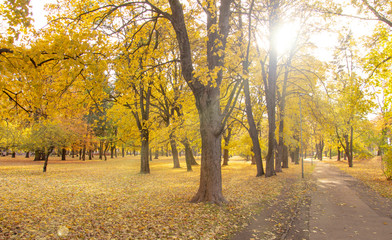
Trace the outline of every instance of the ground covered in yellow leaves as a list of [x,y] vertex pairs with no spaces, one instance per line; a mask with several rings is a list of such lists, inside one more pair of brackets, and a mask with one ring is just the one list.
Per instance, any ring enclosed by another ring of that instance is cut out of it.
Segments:
[[223,167],[223,191],[228,203],[222,206],[188,203],[191,198],[197,191],[200,167],[195,166],[193,172],[187,172],[185,166],[180,169],[173,169],[170,157],[151,161],[151,175],[139,175],[140,162],[138,157],[130,157],[114,159],[85,161],[56,161],[49,159],[48,173],[42,173],[42,162],[34,162],[30,159],[7,159],[3,156],[0,160],[0,239],[148,239],[226,239],[246,226],[251,216],[261,210],[263,205],[278,196],[288,177],[299,176],[300,166],[292,165],[277,177],[267,178],[255,178],[256,169],[247,162],[240,159],[230,161],[229,166]]
[[388,181],[384,175],[382,170],[381,157],[375,157],[371,159],[359,160],[354,160],[352,169],[348,167],[347,161],[339,161],[333,160],[328,162],[332,163],[337,166],[342,170],[346,172],[352,176],[360,180],[368,186],[383,196],[392,199],[392,181]]

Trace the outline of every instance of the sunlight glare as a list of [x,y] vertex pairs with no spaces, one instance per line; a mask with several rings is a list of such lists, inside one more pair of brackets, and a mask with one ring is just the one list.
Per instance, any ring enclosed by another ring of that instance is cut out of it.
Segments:
[[274,43],[278,50],[278,54],[281,55],[288,53],[292,47],[293,47],[296,42],[300,29],[299,25],[295,22],[289,22],[291,23],[286,23],[281,25],[278,29],[274,38]]

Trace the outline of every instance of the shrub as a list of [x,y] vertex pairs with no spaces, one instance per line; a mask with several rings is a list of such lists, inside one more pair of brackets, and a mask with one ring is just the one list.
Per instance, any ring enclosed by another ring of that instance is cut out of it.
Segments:
[[387,150],[383,156],[382,157],[382,169],[384,174],[387,179],[388,180],[392,180],[392,150]]
[[362,151],[358,153],[355,157],[355,159],[362,160],[364,160],[372,158],[374,156],[368,151]]

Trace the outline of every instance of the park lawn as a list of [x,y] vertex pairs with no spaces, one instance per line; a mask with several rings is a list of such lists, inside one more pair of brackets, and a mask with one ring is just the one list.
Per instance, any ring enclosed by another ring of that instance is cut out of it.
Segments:
[[47,173],[42,173],[42,163],[19,157],[12,159],[0,158],[0,239],[173,239],[224,239],[246,226],[251,216],[261,210],[263,205],[277,197],[288,178],[297,179],[300,174],[299,166],[292,165],[277,177],[265,178],[255,178],[256,168],[239,158],[229,162],[229,166],[222,167],[223,183],[223,194],[229,202],[221,207],[211,204],[193,204],[188,202],[198,189],[200,166],[193,166],[193,172],[187,172],[183,158],[181,163],[183,168],[173,170],[171,158],[160,158],[151,162],[151,174],[145,175],[139,174],[140,161],[138,157],[129,157],[124,158],[86,161],[60,161],[55,158],[50,158]]
[[363,160],[354,160],[352,168],[349,168],[347,161],[328,161],[338,167],[352,176],[358,179],[364,183],[383,196],[392,199],[392,181],[388,181],[384,175],[382,169],[381,161],[380,157],[374,157],[374,158]]

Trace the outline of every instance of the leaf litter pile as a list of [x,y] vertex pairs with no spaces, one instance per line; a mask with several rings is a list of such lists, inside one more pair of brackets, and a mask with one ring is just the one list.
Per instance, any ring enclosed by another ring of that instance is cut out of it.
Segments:
[[228,166],[222,167],[223,185],[223,193],[229,203],[220,206],[202,203],[198,204],[188,203],[198,188],[200,166],[193,166],[193,172],[187,172],[185,168],[173,169],[170,158],[157,159],[151,162],[151,175],[142,175],[138,173],[140,162],[137,157],[79,162],[75,161],[53,161],[49,164],[47,173],[42,173],[42,163],[32,163],[32,160],[23,160],[20,156],[19,163],[2,162],[4,158],[0,158],[0,239],[201,239],[226,239],[236,232],[244,228],[252,215],[256,214],[265,204],[278,196],[287,178],[298,175],[300,167],[292,165],[277,177],[265,178],[255,178],[256,168],[243,160],[230,161]]

